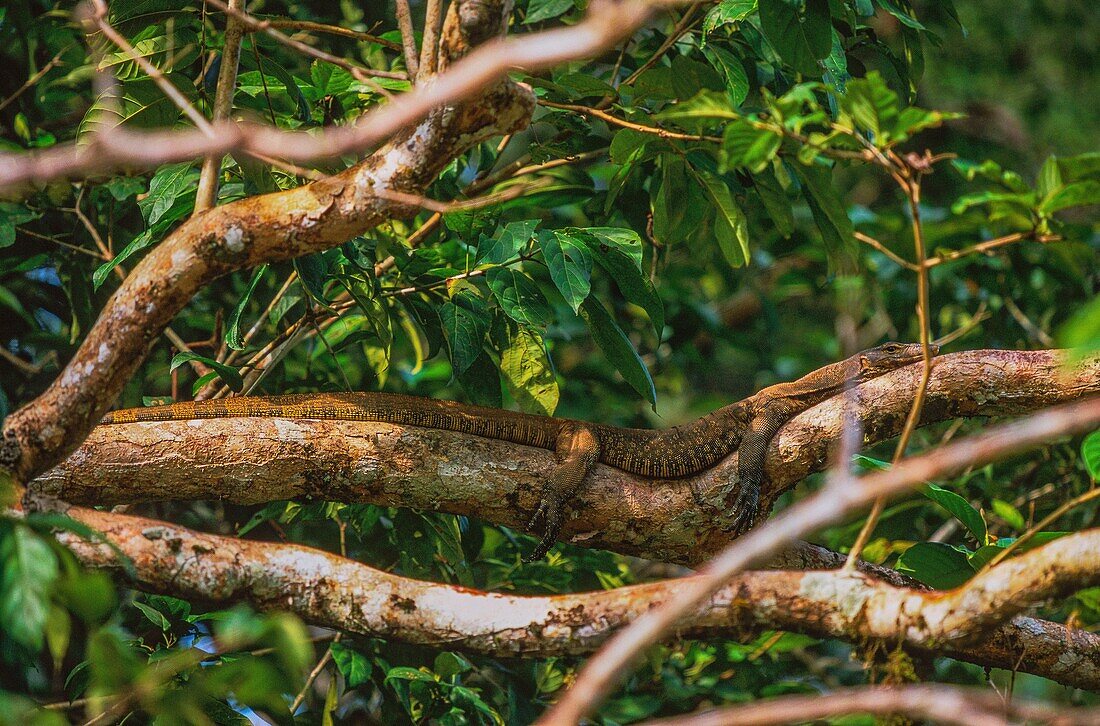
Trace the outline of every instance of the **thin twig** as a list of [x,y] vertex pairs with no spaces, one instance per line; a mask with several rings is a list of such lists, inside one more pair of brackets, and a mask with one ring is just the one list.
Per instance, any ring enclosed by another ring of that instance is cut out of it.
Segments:
[[413,79],[417,77],[419,65],[417,48],[409,4],[408,0],[396,0],[396,16],[402,39],[402,45],[408,76]]
[[[230,117],[233,105],[244,25],[234,14],[228,14],[224,40],[224,45],[212,112],[212,117],[215,122],[224,121]],[[213,154],[205,157],[202,165],[193,214],[197,214],[215,205],[218,191],[218,183],[222,156]],[[242,10],[244,0],[228,0],[228,6],[236,10]]]
[[0,112],[4,109],[18,98],[27,90],[32,87],[40,80],[51,70],[55,67],[61,64],[61,57],[74,45],[70,43],[63,48],[46,64],[38,71],[30,77],[14,92],[2,101],[0,101]]
[[[355,39],[364,42],[374,43],[391,50],[401,50],[401,45],[372,34],[353,30],[337,26],[312,21],[285,19],[268,19],[263,21],[270,27],[295,31],[315,32],[341,36]],[[248,32],[255,32],[262,29],[258,28],[250,28]]]
[[439,42],[443,16],[443,0],[428,0],[425,15],[424,29],[422,37],[418,69],[416,77],[418,81],[435,74],[438,70]]

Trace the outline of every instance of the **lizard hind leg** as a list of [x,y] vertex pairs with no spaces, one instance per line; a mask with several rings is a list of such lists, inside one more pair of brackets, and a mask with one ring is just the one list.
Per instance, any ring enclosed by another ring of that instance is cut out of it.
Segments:
[[543,524],[541,540],[534,550],[523,561],[530,562],[541,559],[555,542],[563,524],[565,507],[599,459],[599,440],[595,432],[585,426],[570,424],[564,427],[558,436],[555,449],[559,463],[549,476],[542,489],[538,506],[528,524],[528,529],[535,529],[541,519]]
[[781,399],[764,406],[751,420],[738,448],[738,494],[733,510],[731,524],[727,531],[743,534],[755,525],[759,515],[761,487],[764,477],[764,466],[769,443],[781,427],[795,412]]

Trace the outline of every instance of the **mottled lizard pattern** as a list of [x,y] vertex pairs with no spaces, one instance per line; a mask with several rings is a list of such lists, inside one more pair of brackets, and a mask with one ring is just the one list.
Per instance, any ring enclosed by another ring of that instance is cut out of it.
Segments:
[[920,360],[923,354],[918,344],[887,343],[820,369],[796,381],[771,386],[746,399],[717,410],[686,425],[661,430],[619,428],[575,420],[542,416],[389,393],[330,393],[234,398],[122,410],[108,414],[103,424],[238,417],[267,417],[382,422],[453,431],[555,451],[559,462],[543,486],[539,504],[527,528],[534,529],[542,520],[542,539],[528,559],[540,559],[556,539],[564,519],[565,508],[597,462],[649,478],[673,479],[687,477],[708,469],[733,452],[738,451],[738,491],[731,528],[738,533],[752,526],[757,519],[764,462],[768,444],[780,427],[793,416],[855,384]]

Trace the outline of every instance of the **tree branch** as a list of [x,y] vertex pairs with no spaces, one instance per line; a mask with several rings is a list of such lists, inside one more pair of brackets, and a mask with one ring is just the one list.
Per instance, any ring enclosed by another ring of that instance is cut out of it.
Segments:
[[[354,126],[329,128],[324,134],[282,131],[269,126],[225,123],[215,125],[212,137],[199,132],[161,131],[144,133],[117,128],[95,135],[80,147],[70,145],[32,153],[0,153],[0,189],[28,183],[42,184],[57,178],[121,168],[143,169],[204,156],[243,152],[301,162],[335,158],[346,153],[358,153],[390,138],[403,128],[420,120],[433,109],[466,99],[504,79],[512,69],[533,72],[572,60],[590,57],[623,40],[651,16],[652,6],[643,0],[604,0],[591,3],[585,20],[573,26],[536,33],[517,38],[489,41],[461,60],[449,47],[442,47],[444,59],[455,61],[450,73],[442,74],[364,116]],[[443,31],[444,46],[448,46],[448,28]]]
[[[66,531],[57,535],[86,566],[124,571],[118,552],[130,559],[139,589],[223,603],[246,600],[261,608],[289,609],[312,623],[371,636],[503,656],[582,655],[598,647],[617,629],[635,621],[652,608],[678,600],[700,580],[699,576],[587,593],[547,596],[520,596],[479,592],[466,588],[407,579],[332,554],[299,545],[258,542],[200,533],[165,522],[70,506],[66,514],[103,533],[110,544],[91,544]],[[1091,530],[1058,540],[977,577],[973,583],[946,594],[897,588],[854,572],[755,572],[737,576],[679,625],[678,634],[696,637],[776,629],[861,643],[870,638],[902,643],[917,650],[989,666],[1025,671],[1076,687],[1100,688],[1100,636],[1040,620],[1011,616],[1021,606],[1100,581],[1100,530]],[[993,594],[997,586],[1024,588],[1010,606]],[[1045,578],[1046,571],[1058,571],[1055,580]]]
[[[514,527],[524,527],[545,477],[556,464],[551,452],[447,431],[363,422],[233,418],[186,422],[161,422],[98,427],[74,456],[35,483],[44,493],[77,503],[104,504],[219,498],[242,504],[301,497],[419,508],[470,515]],[[736,481],[737,461],[735,454],[693,479],[649,481],[603,465],[596,468],[572,506],[562,537],[584,546],[604,548],[653,559],[697,566],[733,540],[721,527],[731,514],[725,500]],[[935,360],[922,420],[925,424],[958,416],[1019,414],[1100,392],[1100,357],[1067,368],[1059,351],[1022,352],[986,350],[945,355]],[[844,402],[834,398],[789,421],[771,443],[767,460],[764,506],[823,466],[844,425]],[[862,424],[867,444],[898,435],[922,370],[916,364],[870,381],[850,391],[850,409]]]

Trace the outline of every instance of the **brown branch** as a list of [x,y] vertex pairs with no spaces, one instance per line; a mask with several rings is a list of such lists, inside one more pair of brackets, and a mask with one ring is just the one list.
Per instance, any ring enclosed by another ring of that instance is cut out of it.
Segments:
[[1092,708],[1060,708],[1039,703],[1016,700],[1006,701],[1002,695],[988,689],[968,688],[938,684],[911,684],[903,686],[876,686],[844,688],[832,692],[781,696],[758,702],[665,719],[644,722],[643,726],[719,726],[731,724],[739,726],[766,726],[823,720],[851,714],[864,713],[882,717],[896,715],[960,726],[995,726],[1024,721],[1036,721],[1048,724],[1093,726],[1100,723],[1100,712]]
[[408,75],[410,79],[416,79],[418,72],[418,56],[415,37],[409,4],[409,0],[396,0],[395,14],[402,39],[402,46]]
[[661,637],[686,614],[693,611],[737,573],[771,555],[784,544],[855,513],[875,499],[896,495],[919,483],[949,475],[969,466],[979,466],[1043,443],[1055,437],[1087,431],[1100,424],[1100,395],[1085,400],[1040,412],[1019,421],[994,427],[976,436],[951,443],[920,456],[905,459],[891,469],[862,477],[852,486],[827,486],[819,493],[796,504],[726,548],[700,571],[700,576],[687,584],[678,596],[646,612],[613,637],[583,667],[572,687],[539,722],[546,724],[574,724],[599,704],[640,652]]
[[[262,263],[288,259],[337,245],[388,219],[410,214],[416,209],[378,198],[378,189],[419,194],[454,157],[482,140],[524,128],[534,107],[530,90],[505,81],[465,104],[438,109],[357,165],[322,181],[217,207],[184,223],[141,261],[114,295],[62,374],[42,395],[5,420],[0,461],[22,483],[62,459],[100,419],[144,357],[151,342],[198,290],[217,277]],[[458,28],[458,2],[449,15],[448,52],[457,57],[469,50],[468,29]],[[491,31],[472,27],[475,33],[495,32],[502,22],[496,17]]]
[[[244,25],[237,16],[230,14],[227,18],[223,50],[212,111],[212,117],[215,122],[224,121],[230,117],[234,100]],[[209,155],[204,160],[201,170],[194,210],[196,214],[215,205],[217,196],[222,157],[218,155]],[[243,0],[228,0],[230,9],[239,10]]]
[[297,162],[334,158],[347,153],[359,152],[391,137],[401,129],[417,122],[434,108],[465,99],[502,80],[512,69],[533,72],[575,59],[589,57],[625,39],[651,15],[651,6],[643,0],[605,0],[591,4],[585,20],[569,28],[559,28],[508,40],[491,40],[461,60],[447,47],[449,71],[436,76],[431,84],[422,84],[375,111],[366,114],[353,126],[332,128],[319,135],[303,132],[286,132],[267,126],[225,123],[216,125],[213,138],[197,132],[137,132],[118,127],[94,136],[86,145],[57,147],[36,153],[0,153],[0,188],[29,183],[43,183],[56,178],[120,168],[149,169],[164,163],[233,152],[256,152]]
[[[374,43],[391,50],[401,50],[401,45],[375,35],[332,25],[311,21],[288,19],[277,19],[273,18],[262,21],[268,26],[272,28],[306,32],[315,32],[341,36],[355,39],[364,42]],[[249,32],[256,32],[260,28],[252,28]]]
[[[124,571],[117,552],[129,558],[139,589],[222,603],[248,601],[261,608],[291,610],[312,623],[355,633],[437,647],[519,657],[585,654],[600,646],[616,630],[636,621],[652,608],[675,602],[703,578],[692,577],[586,593],[543,596],[497,594],[396,576],[340,556],[299,545],[258,542],[196,532],[165,522],[70,506],[68,515],[103,533],[109,544],[90,544],[65,531],[57,535],[86,566]],[[987,666],[1023,670],[1075,687],[1100,688],[1100,636],[1040,620],[1011,616],[1016,606],[1100,581],[1100,530],[1068,536],[1024,556],[1010,574],[1009,563],[950,593],[929,593],[894,587],[853,572],[757,572],[738,575],[681,623],[679,634],[692,637],[753,633],[775,629],[858,642],[874,639],[900,642],[917,651],[952,657]],[[1027,588],[1008,609],[995,613],[1006,603],[983,595],[997,592],[997,584]],[[1045,580],[1043,571],[1059,570],[1057,581]]]
[[[188,422],[165,422],[98,427],[75,455],[35,483],[45,492],[68,501],[101,505],[177,499],[223,499],[243,504],[306,496],[346,502],[368,502],[471,515],[515,527],[525,526],[543,480],[556,464],[551,452],[447,431],[362,422],[234,418],[205,420],[200,427]],[[584,546],[603,548],[663,561],[699,565],[733,539],[723,528],[731,515],[727,501],[737,470],[737,456],[692,479],[660,481],[637,477],[599,465],[578,494],[562,538]],[[938,357],[930,380],[922,420],[926,424],[955,417],[1018,414],[1100,393],[1100,357],[1067,368],[1059,352],[975,351]],[[841,399],[832,399],[791,420],[770,443],[762,505],[768,509],[778,496],[824,465],[843,428],[845,408]],[[920,376],[919,364],[890,373],[853,389],[850,408],[871,443],[898,435]]]

